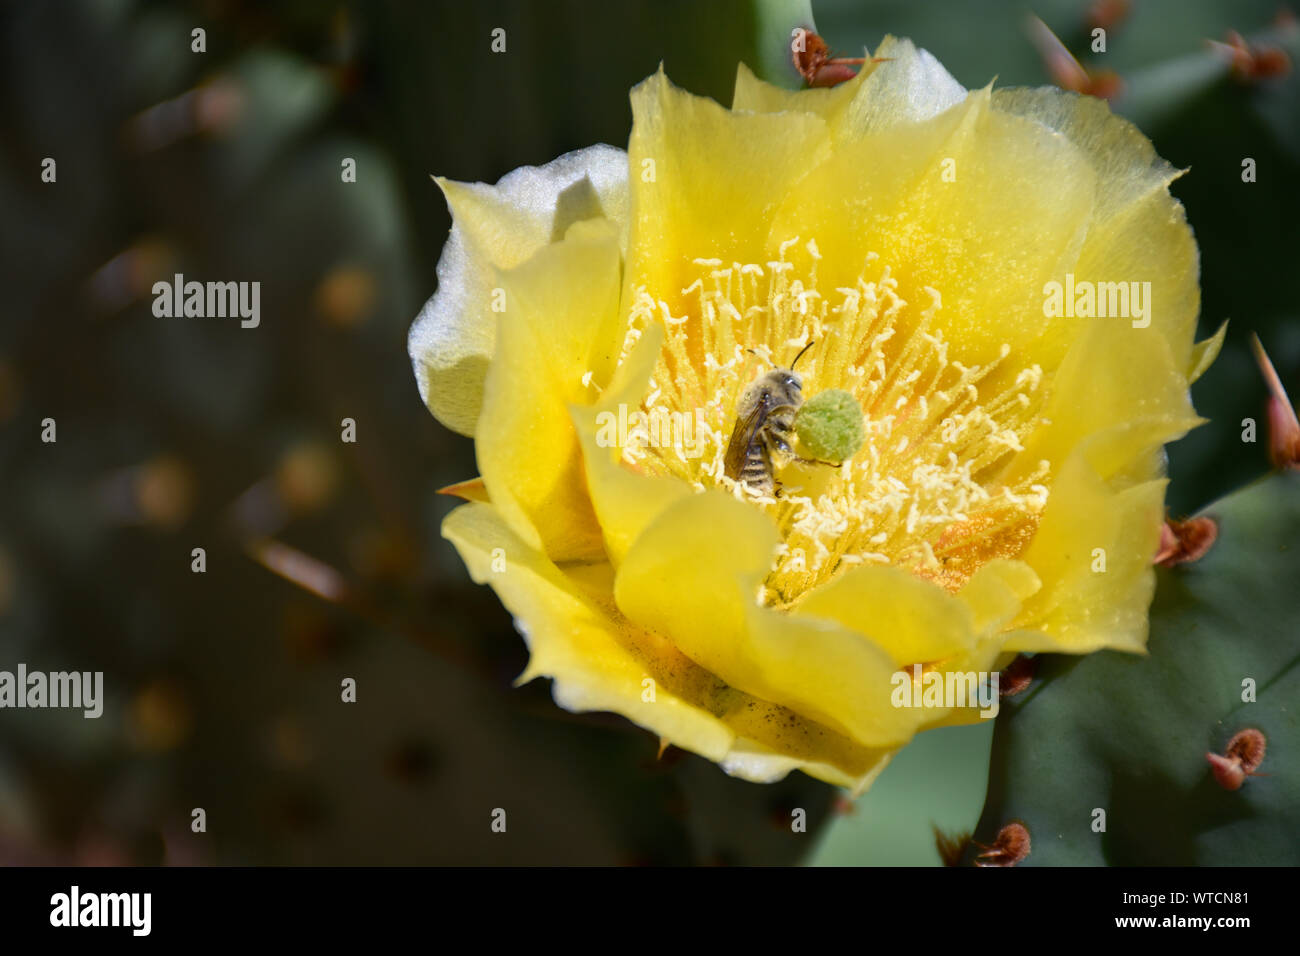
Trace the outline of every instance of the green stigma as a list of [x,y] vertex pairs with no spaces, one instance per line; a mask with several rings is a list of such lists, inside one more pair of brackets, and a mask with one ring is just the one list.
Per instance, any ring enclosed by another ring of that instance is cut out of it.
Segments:
[[799,440],[811,455],[819,460],[839,463],[848,459],[862,446],[865,439],[865,428],[862,410],[853,395],[842,389],[832,389],[818,393],[803,404],[795,419],[795,429]]

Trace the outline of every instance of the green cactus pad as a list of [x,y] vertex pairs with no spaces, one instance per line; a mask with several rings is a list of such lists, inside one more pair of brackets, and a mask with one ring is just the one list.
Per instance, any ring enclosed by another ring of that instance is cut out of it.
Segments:
[[[1300,579],[1300,474],[1273,474],[1217,502],[1204,512],[1219,521],[1219,538],[1202,560],[1170,569],[1159,569],[1147,657],[1106,651],[1082,657],[1040,655],[1035,680],[1026,693],[1004,700],[995,733],[986,806],[974,839],[989,845],[1003,823],[1019,819],[1031,831],[1032,853],[1019,865],[1297,865],[1300,855],[1300,651],[1295,624],[1295,582]],[[1258,773],[1234,792],[1219,787],[1211,773],[1206,752],[1221,753],[1234,734],[1250,727],[1262,731],[1268,747]],[[1256,701],[1243,701],[1243,680],[1254,681]],[[1105,810],[1105,832],[1094,831],[1097,809]]]
[[837,388],[818,393],[804,403],[795,419],[795,428],[799,440],[812,456],[822,461],[841,462],[851,458],[865,441],[865,429],[862,411],[857,401],[849,392]]

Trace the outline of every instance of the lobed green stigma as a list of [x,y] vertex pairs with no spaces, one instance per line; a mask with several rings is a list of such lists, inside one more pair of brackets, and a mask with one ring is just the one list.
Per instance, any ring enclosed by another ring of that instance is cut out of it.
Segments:
[[843,389],[830,389],[819,393],[806,401],[795,417],[795,429],[799,440],[811,455],[819,460],[838,463],[851,458],[865,441],[865,428],[862,410],[854,396]]

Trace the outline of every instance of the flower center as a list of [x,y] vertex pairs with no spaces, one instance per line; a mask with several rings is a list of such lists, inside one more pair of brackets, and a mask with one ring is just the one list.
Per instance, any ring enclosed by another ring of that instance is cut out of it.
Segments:
[[[981,565],[994,558],[1017,556],[1031,540],[1048,497],[1048,462],[1041,462],[1028,476],[1008,484],[998,478],[1041,417],[1043,372],[1036,364],[997,377],[1010,386],[989,387],[989,375],[1012,358],[1007,344],[994,362],[971,367],[949,356],[949,345],[934,321],[941,308],[940,291],[926,287],[930,301],[918,307],[900,298],[889,268],[870,253],[855,286],[824,295],[817,289],[818,246],[811,240],[800,250],[809,265],[801,271],[787,257],[798,238],[782,244],[778,260],[761,265],[695,259],[701,276],[681,293],[688,313],[679,317],[645,288],[635,289],[622,358],[645,328],[661,318],[667,335],[641,409],[652,427],[633,436],[623,450],[623,461],[643,472],[677,477],[699,489],[722,488],[772,515],[783,539],[759,599],[784,608],[843,569],[862,563],[891,563],[957,591]],[[850,460],[834,465],[802,461],[792,432],[785,433],[792,455],[767,442],[755,454],[772,471],[772,484],[728,478],[725,458],[746,389],[760,375],[788,364],[811,341],[796,370],[804,399],[827,389],[845,389],[857,399],[865,415],[866,441]]]

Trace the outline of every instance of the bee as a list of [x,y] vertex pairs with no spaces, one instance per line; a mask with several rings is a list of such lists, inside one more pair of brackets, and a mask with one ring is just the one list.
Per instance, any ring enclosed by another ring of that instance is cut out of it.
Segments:
[[811,341],[799,353],[789,368],[775,368],[754,381],[743,394],[739,403],[737,417],[724,459],[726,476],[745,485],[761,495],[773,496],[777,485],[773,470],[773,456],[776,451],[789,458],[796,457],[789,445],[796,415],[803,403],[802,380],[792,369],[812,345]]

